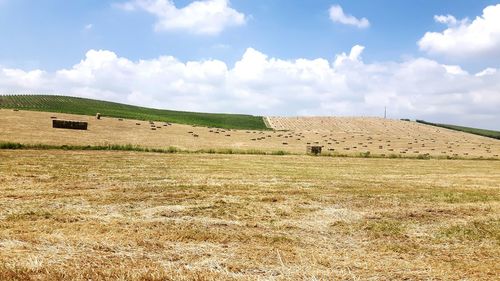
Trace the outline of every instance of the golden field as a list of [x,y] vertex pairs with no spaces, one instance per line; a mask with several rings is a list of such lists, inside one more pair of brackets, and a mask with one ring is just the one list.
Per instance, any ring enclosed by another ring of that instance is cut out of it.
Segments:
[[[287,131],[271,131],[231,130],[201,127],[178,124],[166,126],[164,122],[155,122],[155,131],[147,121],[126,120],[120,121],[115,118],[105,118],[97,121],[94,117],[53,113],[4,110],[0,111],[0,141],[17,142],[28,144],[69,145],[96,145],[113,144],[124,145],[129,144],[152,148],[162,148],[173,146],[183,150],[220,149],[251,150],[270,152],[280,150],[296,154],[305,154],[307,145],[322,145],[324,153],[347,155],[357,155],[368,152],[373,156],[396,157],[416,157],[421,156],[463,158],[487,158],[500,159],[500,141],[480,136],[409,122],[376,118],[348,118],[344,117],[328,118],[290,118],[268,117],[268,121],[274,128]],[[61,129],[53,129],[50,117],[61,119],[83,121],[89,122],[89,130],[80,131]]]
[[[283,150],[295,155],[238,155],[191,153],[172,154],[118,151],[0,150],[0,280],[495,280],[500,274],[500,160],[473,160],[465,158],[493,158],[499,153],[500,141],[408,122],[370,118],[267,118],[267,122],[280,131],[236,131],[155,122],[155,131],[148,122],[50,113],[0,110],[0,142],[16,142],[26,144],[77,145],[129,144],[154,148],[175,147],[192,151],[203,149],[234,149],[272,152]],[[455,160],[432,159],[317,157],[304,155],[307,142],[349,155],[369,151],[374,155],[398,153],[408,158],[418,146],[418,155],[425,153],[435,157],[459,155]],[[51,116],[61,119],[89,121],[89,131],[79,131],[51,128]]]
[[335,158],[331,157],[138,153],[134,152],[16,151],[2,150],[0,157],[0,280],[298,280],[495,280],[500,272],[500,161]]

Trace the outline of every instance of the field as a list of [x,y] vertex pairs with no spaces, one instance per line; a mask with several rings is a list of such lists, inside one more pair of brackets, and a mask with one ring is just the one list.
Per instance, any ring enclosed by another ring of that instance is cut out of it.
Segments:
[[264,130],[266,127],[261,117],[256,116],[233,114],[219,114],[188,112],[154,109],[128,105],[124,104],[88,99],[64,96],[42,95],[22,95],[0,96],[0,108],[41,111],[48,112],[65,113],[94,116],[99,113],[105,116],[120,118],[124,118],[142,120],[152,120],[184,124],[219,127],[221,128],[252,129]]
[[[500,272],[500,141],[489,138],[412,122],[374,118],[298,118],[268,117],[264,120],[275,130],[240,130],[104,117],[100,121],[91,116],[6,109],[0,109],[0,280],[374,280],[494,280]],[[88,122],[88,130],[53,129],[51,120],[72,120]],[[305,155],[306,145],[322,145],[324,158]],[[102,149],[138,151],[98,151],[82,149]]]
[[311,279],[316,280],[494,280],[500,271],[500,161],[376,159],[287,156],[178,154],[170,155],[132,152],[20,151],[1,150],[0,158],[0,280],[100,280],[104,279],[151,280]]
[[[151,148],[166,149],[173,147],[180,150],[197,151],[228,151],[258,153],[267,153],[284,152],[296,154],[305,154],[307,145],[318,145],[323,146],[324,155],[343,156],[383,157],[396,158],[400,157],[415,158],[500,159],[500,141],[493,139],[412,122],[374,118],[303,118],[298,121],[294,120],[274,118],[270,120],[273,126],[280,130],[286,127],[287,131],[235,130],[203,127],[161,122],[150,123],[142,121],[104,117],[101,121],[88,116],[28,111],[17,111],[1,109],[0,114],[0,142],[19,142],[25,144],[66,145],[88,145],[92,146],[113,145],[130,145]],[[51,128],[52,116],[58,119],[88,121],[89,127],[88,131],[80,131]]]

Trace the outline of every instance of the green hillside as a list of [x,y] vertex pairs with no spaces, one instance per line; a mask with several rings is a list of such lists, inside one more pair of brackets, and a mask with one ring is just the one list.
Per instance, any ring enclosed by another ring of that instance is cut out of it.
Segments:
[[454,125],[435,123],[429,122],[422,120],[416,120],[416,122],[429,125],[445,128],[458,131],[479,135],[491,138],[500,139],[500,132],[498,131],[482,129],[474,128],[467,127]]
[[0,96],[0,108],[6,108],[24,110],[64,113],[84,115],[94,115],[99,112],[103,116],[132,119],[160,121],[185,124],[232,129],[248,129],[263,130],[267,129],[262,117],[257,116],[234,114],[225,114],[201,113],[154,109],[123,104],[75,97],[46,95],[9,95],[5,96]]

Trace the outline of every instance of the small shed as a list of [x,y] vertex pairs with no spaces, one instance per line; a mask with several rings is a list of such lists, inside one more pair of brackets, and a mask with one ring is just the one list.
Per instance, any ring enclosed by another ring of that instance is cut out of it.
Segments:
[[322,146],[307,146],[307,154],[312,154],[316,155],[321,154],[322,150]]

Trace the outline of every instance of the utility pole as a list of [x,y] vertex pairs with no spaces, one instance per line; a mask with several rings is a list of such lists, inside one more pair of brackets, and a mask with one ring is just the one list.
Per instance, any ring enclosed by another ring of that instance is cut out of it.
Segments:
[[386,116],[387,111],[386,110],[386,105],[384,108],[384,119],[386,119],[386,118],[387,114]]

